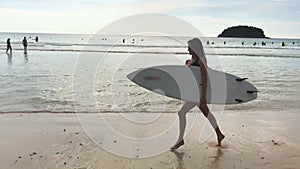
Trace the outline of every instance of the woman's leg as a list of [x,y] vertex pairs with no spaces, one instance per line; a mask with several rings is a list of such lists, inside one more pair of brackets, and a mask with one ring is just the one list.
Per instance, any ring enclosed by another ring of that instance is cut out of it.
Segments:
[[219,128],[216,120],[214,116],[209,110],[208,106],[206,104],[199,107],[199,108],[207,119],[208,119],[211,124],[215,130],[216,133],[218,138],[218,146],[221,146],[221,143],[225,136],[222,133]]
[[184,136],[186,124],[186,116],[187,112],[197,105],[197,103],[187,102],[186,102],[179,111],[178,113],[179,119],[179,135],[178,139],[176,143],[173,147],[170,148],[173,149],[178,149],[180,146],[184,144],[183,138]]

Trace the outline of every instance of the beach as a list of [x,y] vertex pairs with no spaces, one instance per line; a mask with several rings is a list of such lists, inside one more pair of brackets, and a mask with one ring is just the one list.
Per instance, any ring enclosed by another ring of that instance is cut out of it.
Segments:
[[[0,168],[7,169],[30,168],[34,169],[49,168],[91,169],[96,168],[143,168],[147,169],[166,168],[191,169],[197,168],[210,169],[218,168],[227,169],[237,168],[296,169],[300,167],[300,113],[300,68],[300,41],[291,39],[265,39],[267,46],[251,45],[255,42],[259,43],[262,39],[216,38],[202,38],[209,66],[248,79],[259,91],[257,99],[247,103],[223,106],[209,105],[217,119],[221,130],[226,135],[221,147],[216,147],[216,138],[209,125],[199,110],[193,109],[188,115],[188,131],[185,137],[185,145],[173,152],[168,149],[175,144],[178,133],[178,123],[177,112],[184,102],[162,96],[146,90],[128,80],[125,76],[130,72],[149,66],[163,64],[183,64],[188,57],[186,41],[192,37],[178,37],[179,42],[166,37],[149,37],[103,36],[79,35],[45,34],[39,35],[39,43],[29,39],[28,54],[24,56],[22,47],[18,40],[25,35],[17,33],[1,34],[0,47],[1,51],[0,60]],[[13,51],[11,57],[5,53],[6,42],[4,37],[11,37]],[[288,46],[280,46],[283,40]],[[216,43],[207,45],[206,40]],[[126,43],[121,42],[126,37]],[[37,34],[27,34],[33,36]]]
[[[295,112],[239,112],[227,111],[220,122],[221,127],[226,136],[222,147],[215,146],[216,142],[215,135],[212,135],[206,142],[199,144],[198,139],[201,126],[205,120],[201,116],[190,133],[186,137],[186,144],[178,150],[162,152],[162,154],[153,157],[145,158],[126,158],[115,155],[104,150],[98,145],[93,142],[84,132],[75,114],[31,113],[21,113],[0,114],[1,138],[0,146],[2,151],[1,156],[1,168],[8,168],[12,169],[25,168],[125,168],[176,168],[180,169],[189,168],[229,168],[266,168],[280,169],[284,168],[295,169],[299,167],[300,150],[299,125],[296,123],[300,120],[300,115]],[[125,121],[119,120],[117,121],[121,126]],[[119,116],[116,114],[107,114],[107,116]],[[88,113],[89,118],[93,118],[94,115]],[[168,114],[168,116],[176,116],[176,114]],[[173,143],[169,143],[171,147]]]

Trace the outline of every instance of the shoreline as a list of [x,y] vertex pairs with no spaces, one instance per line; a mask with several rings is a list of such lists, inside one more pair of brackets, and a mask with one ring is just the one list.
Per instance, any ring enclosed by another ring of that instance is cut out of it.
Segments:
[[[104,114],[108,114],[133,113],[152,113],[157,114],[155,113],[177,114],[179,110],[172,110],[162,111],[149,111],[145,110],[141,111],[142,110],[130,111],[123,111],[121,112],[117,110],[113,111],[112,110],[98,111],[93,112],[89,111],[83,111],[79,112],[73,111],[64,111],[38,110],[30,111],[26,110],[24,111],[0,111],[0,115],[13,114],[20,114],[18,115],[25,114],[50,114],[48,115],[55,114],[99,114],[103,113]],[[244,107],[242,107],[239,109],[225,107],[222,113],[226,114],[228,113],[234,115],[234,114],[241,115],[241,112],[248,114],[255,113],[259,112],[263,114],[268,113],[286,113],[284,112],[293,113],[298,113],[299,109],[292,108],[283,110],[283,109],[260,110],[245,109],[241,109]],[[198,109],[193,110],[193,109],[188,112],[190,113],[200,113],[201,115],[201,111]],[[222,110],[217,110],[215,111],[219,112]],[[214,110],[211,111],[214,113]]]

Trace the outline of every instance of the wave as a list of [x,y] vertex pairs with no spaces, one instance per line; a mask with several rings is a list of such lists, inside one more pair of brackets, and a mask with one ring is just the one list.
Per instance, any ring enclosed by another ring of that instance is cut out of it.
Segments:
[[[152,54],[189,54],[186,52],[174,52],[156,51],[138,51],[130,50],[132,51],[120,50],[99,50],[81,49],[60,49],[42,48],[31,48],[30,51],[58,51],[75,52],[88,52],[105,53],[135,53]],[[21,48],[17,48],[13,50],[24,50]],[[2,48],[0,47],[1,50],[5,50],[7,48]]]
[[[147,110],[127,110],[129,111],[123,110],[104,110],[86,111],[82,110],[78,111],[74,110],[47,110],[43,109],[37,110],[39,109],[31,110],[21,110],[23,111],[15,110],[0,110],[0,114],[124,114],[122,113],[128,114],[133,113],[144,114],[151,113],[158,114],[162,113],[173,114],[177,114],[179,109],[180,108],[176,109],[171,109],[163,111]],[[248,111],[252,112],[257,111],[282,111],[299,110],[300,106],[296,106],[292,103],[284,103],[285,107],[282,107],[279,103],[278,106],[273,107],[273,103],[271,107],[270,108],[270,103],[259,100],[261,101],[257,101],[254,103],[247,103],[236,105],[227,105],[223,111],[225,113],[228,111],[234,111],[238,112],[243,111],[243,112]],[[197,109],[189,111],[189,113],[201,113],[201,111]]]
[[[103,53],[110,53],[125,54],[129,53],[130,55],[131,53],[138,54],[167,54],[182,55],[186,55],[189,53],[185,52],[175,51],[176,52],[168,51],[144,51],[124,50],[96,50],[76,49],[61,49],[41,48],[31,48],[30,51],[52,51],[71,52],[84,52]],[[288,58],[300,58],[300,55],[289,55],[281,53],[269,53],[271,54],[265,53],[255,53],[236,53],[236,51],[232,51],[235,53],[226,52],[228,53],[218,53],[220,52],[213,53],[207,52],[206,55],[217,56],[240,56],[259,57],[269,57]],[[15,49],[13,50],[24,50],[19,48]],[[4,50],[6,48],[0,48],[0,49]]]
[[211,54],[207,53],[207,55],[212,55],[227,56],[242,56],[257,57],[268,57],[283,58],[296,58],[300,59],[300,55],[296,56],[294,55],[290,55],[274,54],[254,54],[248,53],[250,54],[242,53],[228,53],[224,54],[226,53]]
[[299,46],[295,47],[294,46],[292,47],[285,47],[273,46],[267,47],[269,46],[225,46],[227,47],[221,46],[212,46],[214,47],[210,46],[212,47],[207,47],[205,48],[210,48],[225,49],[271,49],[286,50],[300,50],[300,47]]
[[[187,45],[170,44],[168,45],[158,44],[160,45],[146,44],[141,45],[137,44],[125,44],[105,43],[79,43],[49,42],[45,42],[41,43],[29,43],[30,45],[29,46],[37,47],[52,46],[66,47],[71,46],[93,47],[116,47],[137,48],[187,48]],[[283,47],[280,45],[258,46],[260,45],[254,46],[250,45],[245,45],[241,46],[236,44],[234,45],[223,45],[217,44],[219,45],[205,45],[204,48],[208,48],[235,49],[274,49],[295,50],[300,50],[300,44],[296,45],[286,46]],[[0,42],[0,46],[6,48],[6,42]],[[11,43],[14,45],[22,45],[19,43]]]

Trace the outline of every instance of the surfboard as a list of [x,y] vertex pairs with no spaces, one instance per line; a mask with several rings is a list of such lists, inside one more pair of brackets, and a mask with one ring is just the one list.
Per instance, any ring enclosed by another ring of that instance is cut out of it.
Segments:
[[[200,69],[201,68],[193,66],[189,67],[184,65],[161,65],[159,66],[154,66],[137,70],[127,75],[127,78],[133,82],[144,88],[159,94],[173,98],[191,102],[199,103],[201,98],[202,90],[202,79]],[[227,73],[209,68],[207,70],[208,76],[208,80],[206,92],[206,99],[208,104],[237,104],[241,103],[248,102],[257,98],[257,93],[258,91],[256,87],[246,80],[248,78],[241,78],[237,76]]]

